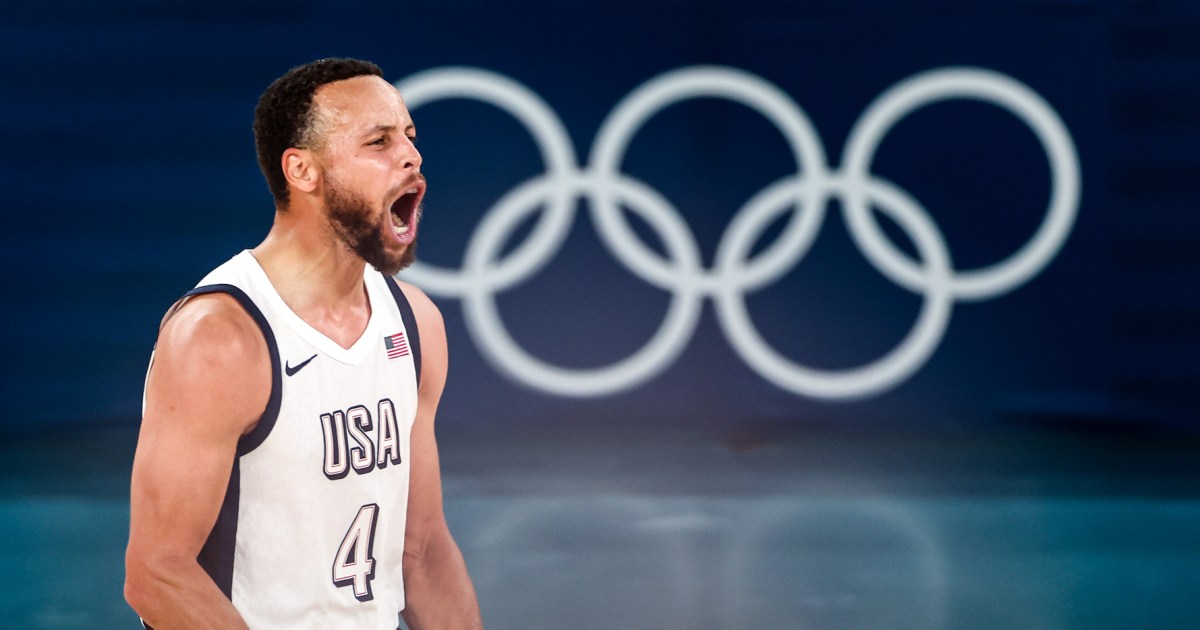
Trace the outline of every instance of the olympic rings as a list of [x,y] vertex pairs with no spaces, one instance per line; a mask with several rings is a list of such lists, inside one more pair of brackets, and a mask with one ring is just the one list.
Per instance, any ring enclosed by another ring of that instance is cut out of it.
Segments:
[[[890,88],[869,105],[849,134],[840,171],[829,168],[820,137],[803,111],[781,89],[752,74],[729,67],[693,66],[667,72],[644,83],[618,103],[598,131],[587,166],[579,169],[569,136],[554,111],[528,88],[500,74],[472,68],[448,67],[425,71],[395,83],[412,109],[445,98],[475,99],[507,111],[533,134],[547,171],[518,185],[491,208],[470,237],[458,272],[418,262],[403,274],[433,295],[462,299],[469,331],[486,358],[503,374],[530,387],[565,396],[598,396],[633,388],[665,370],[681,354],[694,333],[705,297],[713,299],[722,329],[739,356],[763,378],[795,394],[827,399],[847,399],[879,394],[910,378],[929,358],[944,335],[955,300],[979,301],[1008,293],[1040,273],[1058,253],[1075,223],[1081,191],[1079,159],[1071,136],[1056,112],[1037,93],[1010,77],[980,68],[944,68],[920,73]],[[870,174],[871,160],[884,137],[899,120],[928,104],[949,99],[975,99],[1006,109],[1029,126],[1048,155],[1051,172],[1051,195],[1045,218],[1030,241],[1006,259],[982,269],[955,270],[942,234],[919,203],[893,184]],[[853,240],[870,263],[892,282],[925,298],[908,336],[883,357],[853,369],[818,370],[783,357],[758,334],[747,311],[745,294],[773,283],[796,266],[810,249],[832,199],[839,201]],[[768,185],[738,210],[718,245],[712,268],[704,268],[698,244],[679,212],[653,188],[621,172],[621,161],[632,138],[647,120],[666,107],[691,98],[723,98],[756,110],[782,132],[796,162],[796,172]],[[607,249],[638,278],[673,295],[664,320],[651,339],[630,356],[602,368],[571,369],[553,365],[529,354],[508,334],[498,311],[495,295],[538,273],[564,245],[580,198],[587,198],[591,219]],[[887,239],[870,209],[885,212],[913,241],[921,261],[913,261]],[[665,258],[638,238],[621,208],[637,213],[659,236]],[[758,236],[785,212],[792,213],[780,236],[753,258],[749,257]],[[500,252],[514,230],[537,210],[542,209],[530,236],[503,259]]]

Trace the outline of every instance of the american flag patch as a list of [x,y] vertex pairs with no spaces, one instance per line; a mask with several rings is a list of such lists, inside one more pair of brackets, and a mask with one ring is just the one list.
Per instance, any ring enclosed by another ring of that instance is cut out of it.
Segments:
[[393,359],[410,355],[409,347],[404,333],[400,332],[386,337],[384,339],[385,348],[387,353],[388,359]]

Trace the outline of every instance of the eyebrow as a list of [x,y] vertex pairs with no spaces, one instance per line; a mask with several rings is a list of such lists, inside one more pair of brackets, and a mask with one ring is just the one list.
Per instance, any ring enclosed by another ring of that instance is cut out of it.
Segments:
[[[361,135],[366,136],[381,132],[385,133],[389,133],[397,129],[397,125],[375,125],[362,133]],[[415,125],[409,123],[404,129],[405,134],[415,132]]]

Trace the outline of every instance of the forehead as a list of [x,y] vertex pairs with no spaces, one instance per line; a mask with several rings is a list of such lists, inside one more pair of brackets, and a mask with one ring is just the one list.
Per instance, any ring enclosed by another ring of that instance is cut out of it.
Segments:
[[404,129],[411,124],[408,111],[397,89],[379,76],[361,76],[327,84],[319,88],[314,95],[314,102],[323,116],[332,126],[332,131],[354,133],[359,130],[384,126]]

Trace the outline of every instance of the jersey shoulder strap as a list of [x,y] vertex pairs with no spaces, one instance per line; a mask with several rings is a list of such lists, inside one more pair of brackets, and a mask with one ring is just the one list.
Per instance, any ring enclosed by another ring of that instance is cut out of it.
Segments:
[[410,303],[395,279],[383,274],[387,285],[398,307],[407,335],[413,358],[417,384],[419,389],[421,374],[421,352],[419,331],[413,310]]

